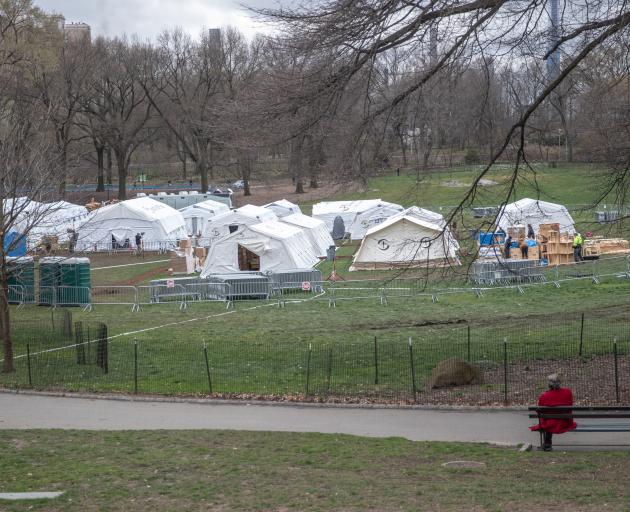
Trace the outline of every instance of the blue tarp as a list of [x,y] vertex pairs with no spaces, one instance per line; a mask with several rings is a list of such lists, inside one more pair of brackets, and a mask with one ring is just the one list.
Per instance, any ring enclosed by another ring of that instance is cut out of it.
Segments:
[[13,257],[26,256],[27,250],[26,237],[16,232],[10,232],[5,235],[4,240],[4,250],[8,252],[8,256]]

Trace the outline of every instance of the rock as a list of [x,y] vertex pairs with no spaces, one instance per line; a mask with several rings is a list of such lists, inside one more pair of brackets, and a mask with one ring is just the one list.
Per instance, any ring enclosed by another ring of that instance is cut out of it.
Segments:
[[452,386],[479,384],[483,384],[483,376],[480,369],[476,366],[463,360],[455,358],[451,358],[440,362],[432,371],[431,384],[431,388],[438,388]]

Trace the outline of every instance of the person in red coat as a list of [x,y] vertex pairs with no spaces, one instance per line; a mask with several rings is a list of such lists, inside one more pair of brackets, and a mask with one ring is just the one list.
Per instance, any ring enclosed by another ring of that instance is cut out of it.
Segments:
[[[548,377],[548,384],[549,390],[541,394],[538,401],[538,406],[545,407],[573,406],[573,396],[572,391],[568,388],[562,388],[560,384],[560,380],[557,374],[553,374]],[[553,434],[562,434],[573,430],[578,426],[573,419],[541,419],[537,425],[530,427],[531,431],[540,431],[544,436],[543,450],[548,451],[552,451],[552,438]],[[558,414],[570,413],[570,410],[565,410],[559,409]]]

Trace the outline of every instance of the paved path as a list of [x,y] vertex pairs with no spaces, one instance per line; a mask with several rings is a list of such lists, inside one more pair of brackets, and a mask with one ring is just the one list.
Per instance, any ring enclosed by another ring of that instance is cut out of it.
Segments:
[[[340,433],[372,437],[398,436],[417,441],[440,441],[485,442],[516,444],[524,442],[538,443],[538,435],[527,430],[531,422],[525,411],[454,411],[407,409],[322,407],[291,405],[260,405],[121,400],[47,396],[9,393],[0,393],[0,429],[35,429],[44,428],[94,430],[215,429],[261,431],[274,431]],[[571,434],[571,443],[618,444],[621,440],[605,434]]]

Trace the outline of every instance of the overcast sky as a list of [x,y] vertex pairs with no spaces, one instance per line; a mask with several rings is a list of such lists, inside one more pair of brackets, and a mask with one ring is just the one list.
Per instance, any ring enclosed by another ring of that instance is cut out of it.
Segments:
[[130,36],[135,34],[142,38],[153,38],[165,28],[180,26],[192,35],[197,36],[202,28],[211,28],[231,25],[237,27],[249,36],[264,30],[269,31],[269,27],[263,27],[250,17],[248,12],[240,4],[245,4],[251,7],[275,7],[282,3],[289,4],[290,0],[187,0],[34,0],[35,4],[47,12],[65,15],[66,22],[85,22],[91,26],[93,36],[101,35],[111,37],[126,34]]

